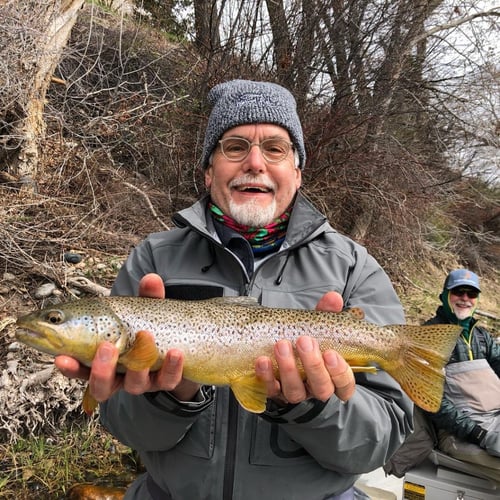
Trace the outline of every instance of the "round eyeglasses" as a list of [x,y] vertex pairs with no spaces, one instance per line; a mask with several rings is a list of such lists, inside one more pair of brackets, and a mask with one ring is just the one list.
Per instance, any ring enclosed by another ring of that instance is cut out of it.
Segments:
[[281,138],[272,138],[266,139],[259,143],[252,143],[246,139],[238,137],[228,137],[218,141],[222,153],[225,158],[230,161],[243,161],[249,154],[253,146],[258,146],[264,159],[272,163],[282,162],[293,148],[293,144]]

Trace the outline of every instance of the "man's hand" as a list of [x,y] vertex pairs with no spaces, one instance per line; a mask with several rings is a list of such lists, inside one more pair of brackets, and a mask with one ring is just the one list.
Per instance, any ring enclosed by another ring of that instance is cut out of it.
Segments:
[[486,450],[488,454],[493,456],[500,457],[500,432],[494,429],[487,431],[486,435],[480,444],[480,446]]
[[[182,378],[184,358],[181,351],[174,349],[168,351],[161,367],[157,372],[151,372],[147,369],[139,371],[127,370],[125,374],[116,374],[116,368],[119,354],[117,348],[109,342],[102,342],[98,348],[90,369],[82,365],[76,359],[66,356],[58,356],[55,360],[56,367],[66,376],[70,378],[78,378],[88,380],[90,393],[99,403],[108,399],[117,391],[122,389],[132,394],[137,395],[147,392],[168,391],[181,401],[190,401],[197,393],[200,385]],[[147,274],[141,280],[139,286],[139,296],[162,299],[166,297],[162,278],[155,274]],[[149,332],[138,332],[138,335],[148,336],[154,344],[154,336]]]
[[[274,353],[279,371],[279,381],[274,374],[271,359],[263,356],[256,360],[256,374],[267,383],[268,397],[282,403],[298,403],[312,397],[319,400],[326,401],[335,394],[340,400],[347,401],[355,392],[355,380],[352,370],[345,360],[334,350],[329,350],[321,353],[318,343],[313,337],[303,336],[296,341],[296,350],[304,369],[306,378],[304,382],[297,366],[291,342],[287,340],[279,340],[274,347]],[[316,307],[317,310],[335,312],[341,312],[343,307],[342,297],[337,292],[328,292],[321,298]]]

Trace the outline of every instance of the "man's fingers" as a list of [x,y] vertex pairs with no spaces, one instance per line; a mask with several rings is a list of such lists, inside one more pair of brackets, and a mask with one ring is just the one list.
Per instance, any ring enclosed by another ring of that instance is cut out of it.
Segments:
[[184,358],[182,351],[175,349],[171,349],[167,353],[160,369],[156,375],[156,381],[158,386],[157,390],[172,391],[182,381],[183,365]]
[[177,349],[172,349],[167,352],[164,361],[159,371],[152,374],[154,382],[151,388],[152,392],[161,390],[170,392],[176,398],[181,401],[192,401],[200,389],[200,384],[183,378],[184,358],[183,352]]
[[68,356],[60,355],[55,358],[55,365],[60,372],[65,376],[72,379],[76,379],[89,380],[90,370],[87,366],[82,365],[74,358]]
[[136,395],[140,395],[149,390],[151,385],[149,369],[146,369],[138,371],[135,371],[128,369],[125,374],[123,384],[123,389],[131,394]]
[[307,386],[311,395],[315,398],[324,401],[330,398],[334,392],[334,385],[330,374],[326,368],[317,340],[311,337],[305,336],[299,338],[296,343],[297,351],[301,360],[305,373],[307,382]]
[[116,390],[119,385],[119,381],[116,375],[116,366],[118,358],[118,349],[112,344],[104,341],[98,348],[92,364],[89,382],[89,387],[90,393],[97,401],[101,402],[107,400]]
[[279,340],[274,347],[274,354],[278,365],[280,376],[281,390],[286,400],[292,403],[297,403],[307,399],[307,391],[297,367],[291,342],[287,340]]
[[323,353],[323,357],[325,364],[335,388],[335,393],[337,397],[343,401],[346,401],[352,397],[355,391],[355,379],[351,368],[344,359],[337,352],[329,350]]
[[255,367],[256,375],[266,384],[268,397],[272,399],[280,396],[281,391],[281,387],[279,381],[275,377],[275,376],[271,359],[265,356],[260,356],[255,363]]
[[316,306],[316,310],[332,312],[338,313],[342,311],[343,307],[343,300],[342,296],[338,293],[334,291],[331,291],[324,294],[321,298]]
[[149,273],[142,277],[139,283],[139,296],[146,297],[155,298],[159,298],[161,299],[165,298],[165,289],[164,285],[163,280],[159,275],[153,273]]

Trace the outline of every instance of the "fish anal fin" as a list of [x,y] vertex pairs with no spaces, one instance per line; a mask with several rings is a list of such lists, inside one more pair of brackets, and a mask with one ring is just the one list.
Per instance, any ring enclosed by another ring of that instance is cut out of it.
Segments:
[[82,402],[82,406],[85,413],[89,416],[91,416],[94,411],[97,407],[98,403],[90,393],[89,386],[87,385],[86,389],[85,389]]
[[237,400],[242,407],[248,411],[254,413],[261,413],[265,411],[267,398],[267,388],[265,383],[261,380],[257,378],[255,374],[248,374],[231,380],[230,386]]
[[126,368],[134,371],[138,371],[152,367],[156,363],[160,356],[160,354],[153,338],[148,332],[142,331],[137,332],[137,333],[132,347],[120,356],[118,362]]
[[350,366],[352,371],[355,373],[365,372],[366,373],[376,374],[378,371],[378,369],[374,366]]

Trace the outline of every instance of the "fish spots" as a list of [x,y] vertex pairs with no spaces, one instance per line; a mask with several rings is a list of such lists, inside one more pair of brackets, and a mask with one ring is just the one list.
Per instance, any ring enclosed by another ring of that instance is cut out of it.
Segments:
[[[150,331],[155,338],[156,345],[163,356],[169,349],[176,348],[184,352],[186,377],[195,376],[194,380],[211,385],[227,385],[254,372],[255,358],[262,355],[271,356],[276,340],[286,338],[294,342],[302,335],[314,336],[320,343],[321,350],[336,349],[352,367],[366,367],[375,364],[394,378],[415,403],[428,411],[439,409],[444,383],[443,370],[462,327],[451,325],[436,325],[431,327],[404,325],[377,326],[344,313],[335,314],[315,311],[268,308],[225,300],[187,301],[133,297],[109,297],[99,299],[82,299],[73,303],[62,304],[48,311],[60,311],[63,316],[54,315],[51,323],[47,321],[47,310],[35,312],[17,320],[18,326],[40,334],[18,338],[29,345],[50,354],[72,353],[85,363],[92,359],[96,343],[116,336],[122,351],[134,345],[137,332]],[[151,348],[152,342],[146,342],[146,347]]]

